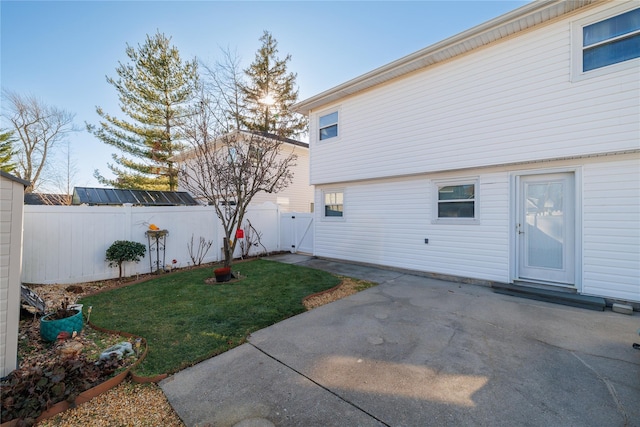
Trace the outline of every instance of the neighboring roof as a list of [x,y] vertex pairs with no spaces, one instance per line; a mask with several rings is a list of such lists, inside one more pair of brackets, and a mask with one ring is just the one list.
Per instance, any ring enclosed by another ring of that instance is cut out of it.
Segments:
[[294,104],[291,109],[299,113],[307,114],[311,111],[330,103],[415,71],[466,53],[498,40],[512,35],[594,3],[603,3],[603,0],[539,0],[533,2],[458,34],[397,60],[298,103]]
[[244,133],[252,134],[272,139],[279,140],[288,144],[293,145],[299,146],[304,148],[308,148],[310,144],[289,138],[282,137],[277,135],[266,132],[252,131],[240,131]]
[[120,189],[98,188],[75,187],[72,200],[73,205],[87,204],[90,205],[121,205],[127,203],[142,206],[181,206],[186,205],[190,206],[199,204],[189,193],[185,192],[159,191],[136,190]]
[[68,205],[67,201],[69,196],[65,194],[56,194],[34,193],[24,193],[24,205]]
[[30,182],[24,180],[4,171],[0,170],[0,176],[1,176],[12,181],[17,182],[21,184],[26,187],[30,185]]

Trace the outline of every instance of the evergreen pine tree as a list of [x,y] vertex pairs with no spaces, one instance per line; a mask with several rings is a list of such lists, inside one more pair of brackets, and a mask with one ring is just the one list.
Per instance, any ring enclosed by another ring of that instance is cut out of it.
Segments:
[[178,51],[163,34],[157,33],[154,37],[147,36],[145,44],[136,49],[127,45],[126,53],[131,64],[119,64],[117,70],[118,80],[107,77],[107,81],[116,88],[122,110],[129,118],[124,120],[108,114],[99,107],[95,110],[103,120],[99,126],[87,125],[88,130],[103,142],[120,150],[122,154],[113,154],[114,163],[107,166],[117,178],[113,179],[105,178],[97,169],[94,174],[100,183],[119,188],[161,190],[177,190],[177,170],[169,158],[182,148],[180,126],[198,84],[197,60],[182,62]]
[[0,170],[9,173],[13,172],[16,166],[12,161],[12,158],[15,153],[13,145],[16,141],[14,137],[12,131],[8,131],[4,132],[0,130]]
[[282,137],[293,137],[305,133],[307,129],[307,120],[305,116],[290,111],[290,107],[298,100],[298,91],[296,87],[296,73],[287,73],[287,63],[291,60],[291,55],[287,55],[284,59],[280,59],[276,56],[278,52],[277,42],[268,31],[264,31],[263,35],[260,39],[262,46],[256,53],[254,61],[245,71],[249,83],[239,85],[246,109],[243,117],[239,120],[246,129],[255,131],[272,133]]

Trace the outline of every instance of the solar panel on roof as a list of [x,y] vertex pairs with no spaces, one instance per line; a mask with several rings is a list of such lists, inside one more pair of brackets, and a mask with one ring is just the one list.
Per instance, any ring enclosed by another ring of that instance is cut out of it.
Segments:
[[76,187],[74,191],[72,204],[77,205],[83,204],[94,205],[121,205],[125,203],[129,203],[142,206],[170,206],[185,205],[192,206],[200,204],[188,193],[184,192],[156,191],[98,188]]
[[128,191],[123,191],[120,196],[122,204],[123,203],[127,203],[136,204],[137,200],[130,190],[126,190]]
[[174,204],[182,204],[183,202],[180,197],[180,194],[178,193],[168,193],[164,195],[166,197],[168,202]]

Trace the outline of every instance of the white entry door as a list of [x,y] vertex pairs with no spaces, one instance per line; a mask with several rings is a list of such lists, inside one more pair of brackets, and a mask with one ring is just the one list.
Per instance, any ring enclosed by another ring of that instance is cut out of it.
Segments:
[[520,176],[518,186],[517,238],[518,244],[518,279],[568,286],[575,285],[575,181],[573,173],[549,174]]

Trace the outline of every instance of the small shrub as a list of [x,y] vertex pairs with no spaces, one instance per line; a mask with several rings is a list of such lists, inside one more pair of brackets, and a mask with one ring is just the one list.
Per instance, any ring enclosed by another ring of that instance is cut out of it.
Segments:
[[119,268],[119,279],[122,279],[122,263],[126,261],[129,262],[138,262],[146,254],[146,246],[140,243],[132,241],[119,240],[114,242],[106,251],[106,260],[109,261],[109,266],[113,267],[117,265]]

